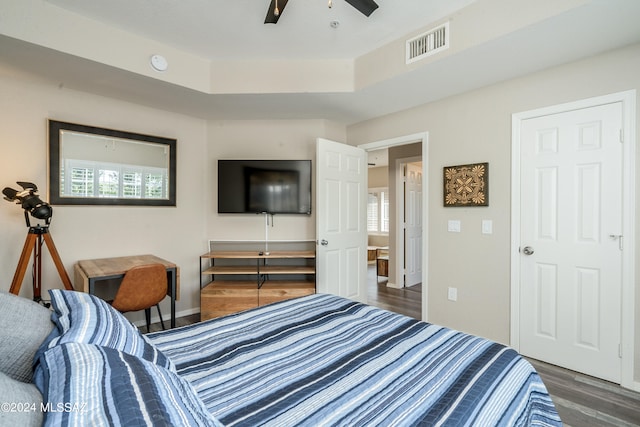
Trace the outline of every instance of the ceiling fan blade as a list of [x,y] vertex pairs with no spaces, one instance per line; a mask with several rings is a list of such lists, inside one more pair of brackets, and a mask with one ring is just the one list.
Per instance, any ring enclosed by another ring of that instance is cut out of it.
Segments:
[[378,7],[375,1],[371,0],[344,0],[366,16],[369,17]]
[[271,2],[264,22],[265,24],[269,23],[276,24],[284,9],[288,1],[289,0],[277,0],[279,12],[278,16],[275,14],[275,10],[276,0],[271,0]]

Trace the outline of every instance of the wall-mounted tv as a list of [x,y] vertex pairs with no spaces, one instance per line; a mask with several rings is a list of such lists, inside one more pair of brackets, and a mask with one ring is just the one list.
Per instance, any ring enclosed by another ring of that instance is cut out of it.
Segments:
[[298,214],[311,214],[311,160],[219,160],[218,162],[218,213],[224,214],[239,213]]

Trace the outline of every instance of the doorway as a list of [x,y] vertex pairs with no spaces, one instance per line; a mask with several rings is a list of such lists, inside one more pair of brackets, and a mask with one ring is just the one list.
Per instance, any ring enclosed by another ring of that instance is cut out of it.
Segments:
[[[385,148],[399,147],[417,143],[421,145],[421,187],[424,189],[419,196],[421,208],[420,223],[424,228],[419,250],[421,261],[421,295],[419,296],[420,304],[421,320],[427,319],[427,309],[428,281],[427,283],[428,259],[428,188],[426,184],[426,178],[428,175],[428,133],[424,132],[386,140],[378,141],[371,143],[358,146],[366,151],[379,150]],[[397,268],[396,262],[390,262],[388,274],[388,279],[391,284],[404,284],[404,268]],[[389,260],[398,260],[399,256],[404,257],[404,253],[400,254],[397,233],[390,231],[389,248]],[[397,185],[397,182],[389,182],[390,187]],[[402,247],[404,246],[404,240],[400,240]],[[395,221],[395,213],[393,217],[391,222]],[[403,291],[401,288],[397,291]]]
[[517,114],[513,116],[512,209],[512,346],[525,355],[624,385],[633,382],[634,305],[633,300],[633,227],[635,202],[632,190],[635,164],[632,124],[623,119],[636,117],[628,111],[635,102],[635,93],[623,93]]

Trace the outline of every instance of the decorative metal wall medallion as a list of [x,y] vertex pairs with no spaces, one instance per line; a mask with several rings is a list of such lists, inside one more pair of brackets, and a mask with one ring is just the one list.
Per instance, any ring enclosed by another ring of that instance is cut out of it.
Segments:
[[488,163],[478,163],[474,164],[443,167],[444,197],[444,207],[453,207],[488,206]]

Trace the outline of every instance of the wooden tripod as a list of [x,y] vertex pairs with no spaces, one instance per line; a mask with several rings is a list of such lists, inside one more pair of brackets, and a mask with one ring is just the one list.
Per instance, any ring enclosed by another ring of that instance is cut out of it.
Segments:
[[33,266],[33,300],[37,302],[41,302],[41,275],[42,271],[41,264],[42,245],[43,239],[46,244],[52,257],[60,277],[64,285],[66,290],[73,290],[73,287],[61,260],[60,256],[56,248],[48,228],[48,225],[43,227],[39,225],[34,227],[30,227],[22,252],[9,292],[18,295],[22,284],[32,250],[34,255]]

